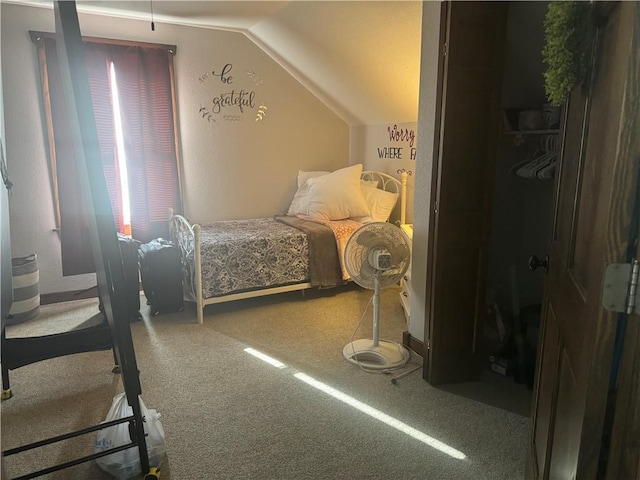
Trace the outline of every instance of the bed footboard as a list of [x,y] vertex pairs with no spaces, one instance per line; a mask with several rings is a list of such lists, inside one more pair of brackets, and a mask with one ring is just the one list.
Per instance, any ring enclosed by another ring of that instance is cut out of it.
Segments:
[[178,215],[171,216],[170,225],[171,237],[174,243],[180,248],[182,260],[183,292],[184,300],[196,303],[197,317],[199,323],[203,323],[203,311],[204,307],[202,291],[200,245],[200,225],[197,224],[191,225],[185,217]]
[[197,318],[198,323],[202,324],[204,315],[204,301],[203,294],[202,275],[201,252],[201,228],[199,224],[193,226],[195,245],[194,251],[195,267],[195,282]]
[[201,249],[201,227],[198,223],[191,225],[185,217],[178,215],[173,215],[170,220],[171,240],[180,248],[182,260],[183,290],[184,301],[196,302],[197,322],[203,324],[205,306],[220,303],[236,300],[252,298],[261,296],[307,289],[312,287],[311,283],[306,282],[228,294],[205,299],[203,292]]

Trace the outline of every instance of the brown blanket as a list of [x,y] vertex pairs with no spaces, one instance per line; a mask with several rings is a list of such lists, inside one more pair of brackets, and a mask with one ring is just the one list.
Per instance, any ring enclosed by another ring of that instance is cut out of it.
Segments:
[[342,276],[335,236],[331,228],[321,224],[305,220],[292,216],[274,216],[276,220],[300,230],[306,234],[309,254],[310,283],[314,286],[319,287],[332,287],[344,283]]
[[298,213],[297,217],[301,219],[325,225],[333,231],[338,249],[338,256],[342,272],[342,279],[347,281],[351,278],[343,261],[345,249],[349,239],[356,230],[363,225],[363,224],[351,219],[333,220],[333,221],[328,220],[312,219]]

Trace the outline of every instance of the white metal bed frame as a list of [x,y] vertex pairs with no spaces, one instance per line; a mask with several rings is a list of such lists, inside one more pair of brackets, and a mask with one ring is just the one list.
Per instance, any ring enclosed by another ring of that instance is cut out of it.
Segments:
[[[202,270],[200,244],[201,236],[201,225],[197,224],[191,225],[186,218],[180,215],[172,215],[170,221],[170,229],[172,238],[181,250],[183,261],[183,283],[185,300],[196,302],[197,320],[199,324],[203,323],[205,306],[237,300],[307,289],[312,287],[311,283],[307,282],[273,287],[223,295],[204,299],[202,287]],[[400,206],[400,216],[399,223],[403,225],[406,221],[406,208],[407,172],[402,172],[400,180],[383,172],[371,171],[362,171],[361,180],[378,181],[379,189],[399,194]],[[195,265],[190,265],[185,261],[193,255]]]

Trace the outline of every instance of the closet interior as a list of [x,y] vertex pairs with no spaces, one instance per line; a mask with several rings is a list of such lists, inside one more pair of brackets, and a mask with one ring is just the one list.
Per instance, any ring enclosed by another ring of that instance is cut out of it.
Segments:
[[484,366],[479,382],[445,386],[446,390],[525,415],[529,415],[531,402],[545,273],[545,254],[551,233],[554,179],[560,144],[559,134],[560,108],[546,104],[543,74],[544,19],[547,9],[547,2],[509,2],[501,104],[502,121],[494,183],[490,247],[488,263],[486,300],[487,312],[483,334]]

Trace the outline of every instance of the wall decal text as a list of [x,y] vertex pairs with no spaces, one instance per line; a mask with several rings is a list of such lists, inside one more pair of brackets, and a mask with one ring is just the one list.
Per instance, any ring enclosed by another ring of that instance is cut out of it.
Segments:
[[[377,149],[378,159],[416,160],[416,148],[415,143],[416,137],[416,133],[414,129],[404,128],[398,128],[397,124],[387,126],[387,132],[389,141],[391,145],[378,146]],[[405,152],[405,146],[409,150]]]
[[263,101],[257,106],[255,86],[261,86],[263,82],[259,75],[251,71],[246,72],[253,85],[246,86],[233,75],[233,64],[227,63],[221,68],[215,68],[199,77],[200,84],[210,79],[214,81],[214,86],[224,89],[215,95],[204,105],[200,105],[199,112],[200,116],[210,122],[215,122],[218,117],[228,121],[239,121],[247,112],[256,110],[255,121],[263,120],[266,115],[267,107]]

